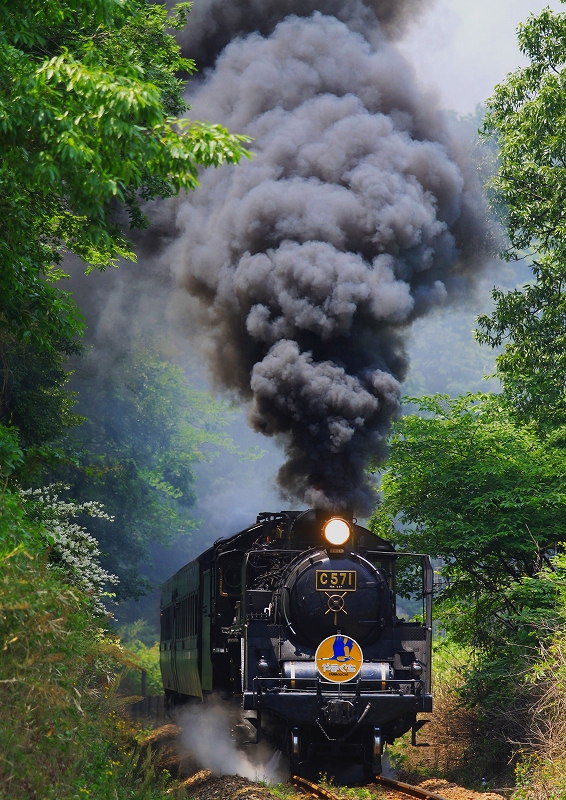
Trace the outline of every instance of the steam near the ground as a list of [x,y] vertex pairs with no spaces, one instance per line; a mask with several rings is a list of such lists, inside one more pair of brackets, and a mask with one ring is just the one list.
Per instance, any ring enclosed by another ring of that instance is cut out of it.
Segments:
[[[370,457],[383,458],[390,420],[399,410],[400,383],[408,370],[404,339],[409,323],[427,311],[468,293],[484,260],[487,243],[481,194],[470,166],[429,98],[421,94],[412,71],[389,39],[416,4],[306,2],[300,15],[275,23],[300,6],[293,2],[219,2],[204,0],[193,11],[194,44],[215,54],[226,36],[257,29],[270,35],[251,33],[230,43],[192,94],[193,116],[225,123],[232,130],[253,136],[253,162],[203,173],[201,190],[174,203],[177,231],[164,213],[159,221],[164,232],[178,237],[165,256],[184,294],[176,305],[206,356],[215,384],[248,403],[250,425],[284,444],[287,460],[277,476],[284,497],[313,505],[367,512],[375,500],[364,470]],[[209,22],[209,35],[196,24],[203,14]],[[306,9],[326,12],[303,17]]]
[[[181,757],[188,758],[194,769],[208,769],[215,775],[239,775],[248,779],[273,784],[285,781],[288,777],[289,758],[281,750],[277,750],[264,739],[258,746],[252,742],[255,737],[255,727],[246,722],[241,709],[214,696],[201,704],[189,705],[179,712],[176,721],[181,731],[177,744]],[[359,781],[361,777],[361,766],[335,759],[328,762],[320,762],[318,766],[329,778],[346,783]],[[385,751],[382,760],[382,776],[395,778],[396,774],[390,765],[389,756]],[[319,780],[318,769],[311,764],[308,776],[311,780]]]
[[[209,769],[214,775],[225,775],[236,774],[251,780],[276,783],[286,779],[285,768],[280,751],[274,751],[266,743],[250,744],[256,732],[250,723],[245,723],[241,709],[237,708],[217,699],[212,699],[201,705],[190,705],[180,713],[177,722],[181,729],[180,739],[181,755],[189,754],[199,768]],[[243,743],[246,739],[250,742],[247,746]]]

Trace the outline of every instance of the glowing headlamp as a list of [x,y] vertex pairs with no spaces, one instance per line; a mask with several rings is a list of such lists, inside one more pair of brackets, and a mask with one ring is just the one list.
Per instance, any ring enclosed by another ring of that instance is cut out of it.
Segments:
[[330,519],[325,525],[323,530],[325,538],[331,545],[340,546],[346,543],[351,534],[351,529],[349,524],[341,518],[336,517]]

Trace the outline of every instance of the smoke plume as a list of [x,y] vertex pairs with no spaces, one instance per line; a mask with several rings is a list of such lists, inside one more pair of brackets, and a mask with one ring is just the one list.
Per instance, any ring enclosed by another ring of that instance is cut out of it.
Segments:
[[389,38],[396,38],[402,34],[409,23],[431,4],[431,0],[227,0],[197,0],[191,13],[190,24],[179,38],[185,55],[195,59],[199,69],[211,66],[222,49],[234,39],[253,32],[268,36],[278,23],[290,16],[309,17],[316,11],[335,17],[348,24],[350,28],[366,35],[376,30],[376,21],[381,29]]
[[[379,0],[372,2],[301,1],[300,16],[284,16],[300,7],[294,0],[256,0],[225,2],[206,0],[195,4],[188,40],[196,55],[215,65],[194,85],[190,98],[194,118],[214,120],[253,137],[253,161],[204,173],[199,191],[177,200],[167,210],[176,214],[177,237],[165,254],[181,290],[178,306],[205,351],[215,384],[248,402],[250,425],[283,443],[288,460],[277,476],[283,495],[320,507],[353,509],[367,513],[375,500],[364,470],[370,457],[383,458],[390,420],[399,410],[400,385],[408,365],[403,337],[412,320],[443,303],[467,295],[485,257],[487,237],[481,196],[472,169],[431,100],[418,88],[415,75],[390,39],[420,3]],[[213,60],[228,37],[252,30],[259,31],[235,39]]]

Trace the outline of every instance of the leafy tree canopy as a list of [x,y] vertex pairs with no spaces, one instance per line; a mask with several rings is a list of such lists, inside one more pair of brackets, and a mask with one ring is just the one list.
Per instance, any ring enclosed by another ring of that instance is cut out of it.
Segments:
[[53,478],[70,486],[70,494],[77,502],[100,501],[113,520],[91,519],[83,521],[99,543],[104,567],[121,578],[117,590],[120,600],[145,593],[148,584],[139,577],[138,564],[149,559],[151,543],[166,544],[177,538],[189,535],[196,524],[190,513],[195,501],[194,488],[196,464],[210,459],[222,452],[233,451],[235,447],[223,430],[230,411],[226,404],[190,387],[182,370],[172,362],[153,344],[139,342],[112,363],[86,362],[84,373],[95,373],[84,378],[77,405],[85,421],[69,435],[64,447],[69,456],[66,465],[53,472]]
[[479,329],[476,334],[479,341],[495,347],[505,343],[503,351],[496,359],[497,374],[503,383],[504,395],[517,415],[526,422],[535,421],[542,432],[566,425],[566,268],[553,256],[540,258],[533,265],[535,280],[521,289],[516,289],[506,293],[497,289],[492,292],[497,307],[491,315],[483,315],[478,318]]
[[487,112],[484,125],[484,135],[496,137],[499,151],[499,170],[490,183],[492,202],[498,206],[506,224],[511,245],[514,251],[527,249],[536,242],[538,251],[556,253],[564,258],[566,254],[566,229],[563,212],[566,195],[566,143],[562,132],[566,115],[566,13],[556,13],[547,8],[537,16],[532,15],[518,30],[519,48],[531,63],[509,75],[503,83],[496,86],[493,97],[487,102]]
[[244,153],[243,137],[232,135],[219,125],[176,119],[187,107],[182,100],[182,83],[176,76],[193,72],[194,62],[181,58],[175,39],[166,32],[167,27],[182,27],[190,4],[180,5],[169,19],[165,7],[140,0],[37,0],[24,3],[13,0],[1,0],[0,7],[0,212],[3,222],[0,243],[0,326],[43,347],[62,347],[81,330],[81,318],[69,295],[52,285],[62,274],[57,267],[65,251],[76,253],[91,267],[102,268],[115,263],[117,256],[134,257],[130,246],[114,216],[119,205],[127,207],[132,227],[146,225],[139,202],[197,187],[197,167],[237,162]]
[[[75,392],[67,390],[70,377],[67,367],[65,353],[56,349],[37,348],[30,340],[20,339],[14,334],[5,330],[0,337],[0,424],[17,429],[19,442],[25,454],[17,472],[17,480],[28,484],[38,479],[47,466],[52,466],[65,457],[63,449],[57,443],[69,428],[80,423],[82,418],[74,412]],[[79,345],[66,347],[69,352],[80,351]]]
[[403,550],[424,552],[441,561],[437,612],[444,626],[459,643],[475,648],[476,660],[467,685],[472,696],[510,692],[510,698],[518,687],[511,685],[524,665],[525,654],[533,655],[544,623],[552,613],[555,598],[552,584],[540,578],[541,567],[551,565],[552,555],[564,537],[566,452],[549,436],[541,440],[535,427],[517,421],[499,395],[470,394],[453,399],[446,395],[410,399],[424,416],[406,415],[395,424],[387,468],[382,477],[382,501],[369,524],[374,532],[396,543]]
[[403,417],[395,425],[387,469],[382,478],[383,500],[371,521],[372,529],[406,549],[417,550],[442,559],[446,596],[468,600],[489,594],[499,601],[502,589],[512,583],[535,575],[540,568],[541,554],[562,540],[566,500],[563,477],[566,471],[566,453],[549,438],[542,441],[537,437],[536,430],[515,421],[497,395],[470,394],[454,399],[444,395],[410,399],[426,417],[415,415]]
[[530,249],[537,253],[532,267],[535,280],[522,289],[509,292],[494,291],[495,311],[479,318],[478,339],[495,347],[506,343],[503,354],[498,357],[497,366],[507,397],[523,420],[536,420],[543,429],[566,424],[566,228],[564,212],[566,201],[566,14],[546,9],[519,27],[519,45],[530,63],[508,76],[488,102],[483,135],[495,138],[499,149],[498,172],[489,184],[491,205],[498,211],[509,237],[508,259],[524,258]]

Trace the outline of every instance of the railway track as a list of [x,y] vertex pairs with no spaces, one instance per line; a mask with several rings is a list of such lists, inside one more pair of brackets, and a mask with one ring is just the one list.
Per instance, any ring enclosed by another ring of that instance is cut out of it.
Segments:
[[[389,789],[420,800],[446,800],[441,795],[407,784],[391,779],[380,776],[374,778],[375,783]],[[292,776],[291,781],[294,785],[324,800],[339,800],[339,798],[328,790],[299,776]]]
[[376,776],[374,780],[376,783],[385,787],[405,794],[406,795],[424,800],[445,800],[445,798],[437,793],[431,792],[421,788],[407,784],[391,779],[380,776]]
[[301,789],[315,795],[323,800],[338,800],[338,798],[331,792],[317,784],[315,784],[299,776],[293,775],[291,778],[291,783]]

